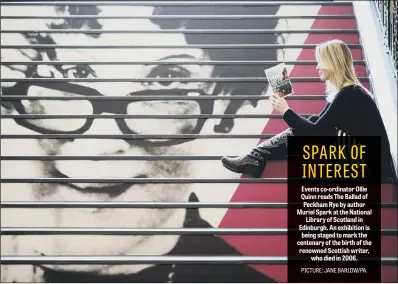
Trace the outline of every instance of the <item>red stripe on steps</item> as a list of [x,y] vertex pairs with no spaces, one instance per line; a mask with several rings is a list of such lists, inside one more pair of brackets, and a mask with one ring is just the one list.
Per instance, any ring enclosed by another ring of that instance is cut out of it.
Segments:
[[[219,228],[278,228],[287,226],[287,209],[229,209],[220,224]],[[244,255],[281,256],[287,255],[287,236],[223,236],[223,239],[243,253]],[[287,202],[287,184],[240,184],[231,200],[233,202],[248,201]],[[359,37],[355,34],[309,34],[305,42],[307,44],[316,44],[332,38],[340,39],[347,43],[354,44],[359,44]],[[287,282],[287,265],[254,265],[253,267],[280,282]],[[317,113],[322,109],[325,103],[324,101],[289,101],[290,106],[300,113]],[[315,82],[311,83],[302,83],[298,82],[293,84],[296,95],[318,95],[324,93],[324,84]],[[267,169],[263,172],[263,177],[287,177],[287,168],[286,161],[268,162]],[[321,8],[318,14],[341,15],[353,15],[352,7],[325,6]],[[309,77],[315,74],[315,66],[296,65],[291,72],[291,77]],[[280,132],[288,126],[280,119],[269,120],[262,133],[264,134]],[[340,28],[343,24],[338,20],[326,20],[316,19],[311,28]],[[387,255],[391,253],[393,247],[392,243],[397,239],[393,237],[384,237],[382,252]],[[396,280],[396,272],[390,267],[383,267],[383,280]],[[302,50],[297,60],[314,60],[314,50]],[[391,201],[393,188],[386,185],[382,191],[383,201]],[[355,60],[362,60],[361,50],[357,49],[352,52]],[[353,29],[353,20],[344,20],[344,28]],[[364,67],[357,67],[358,76],[364,76]],[[393,226],[394,219],[382,225]],[[383,209],[383,216],[390,214]],[[368,89],[370,84],[364,84]]]
[[337,22],[336,19],[321,19],[323,20],[316,21],[312,26],[313,29],[356,29],[357,25],[356,24],[356,20],[354,19],[339,19]]
[[[354,15],[354,13],[353,6],[322,6],[319,11],[318,14],[319,15]],[[318,20],[317,19],[313,25],[314,26],[317,24]],[[334,22],[329,24],[332,26],[336,25],[335,24]],[[324,20],[319,20],[319,22],[322,22]],[[341,20],[336,20],[334,21],[338,22]]]
[[[343,41],[347,44],[358,44],[359,42],[359,35],[357,34],[339,34],[327,33],[325,34],[310,34],[307,39],[306,44],[318,44],[326,41],[332,39],[338,39]],[[318,21],[318,20],[319,19],[315,20]]]

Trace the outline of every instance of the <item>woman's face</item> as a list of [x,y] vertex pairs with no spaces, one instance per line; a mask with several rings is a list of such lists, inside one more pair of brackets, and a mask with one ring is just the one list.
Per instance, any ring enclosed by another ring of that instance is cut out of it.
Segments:
[[[25,96],[88,96],[95,93],[105,96],[120,96],[153,95],[171,95],[192,96],[193,100],[169,101],[121,101],[105,100],[101,101],[75,100],[68,101],[54,100],[22,101],[25,111],[34,114],[75,114],[79,115],[128,113],[133,115],[146,114],[158,115],[171,114],[179,115],[190,114],[200,114],[201,110],[194,98],[211,92],[209,84],[198,82],[127,82],[85,82],[66,85],[61,89],[53,84],[28,86]],[[46,52],[41,53],[43,61],[146,61],[154,64],[117,64],[39,65],[36,74],[42,77],[69,78],[144,78],[148,77],[171,78],[211,77],[212,66],[197,65],[161,64],[166,61],[199,61],[204,59],[204,50],[192,48],[130,48],[111,50],[102,48],[92,49],[71,49],[55,48],[51,60]],[[114,161],[100,160],[7,161],[1,165],[9,169],[1,172],[8,177],[17,175],[27,178],[86,178],[91,177],[101,179],[124,178],[176,178],[189,177],[192,170],[192,161],[164,160],[125,160]],[[64,183],[60,184],[13,184],[1,185],[5,200],[47,201],[138,202],[171,202],[186,201],[190,187],[185,184],[92,184]],[[151,144],[138,145],[129,140],[109,139],[33,139],[29,140],[9,140],[2,143],[2,155],[75,156],[176,156],[188,156],[198,154],[192,151],[196,148],[189,143],[156,147]],[[18,214],[26,218],[11,214],[3,219],[9,225],[25,227],[37,226],[50,227],[162,227],[174,215],[174,210],[144,208],[140,209],[56,209],[21,210]],[[145,245],[145,236],[133,236],[117,239],[107,236],[78,236],[56,235],[52,236],[33,236],[25,238],[19,244],[29,249],[21,252],[30,255],[114,255],[125,254],[137,247],[139,253]],[[123,121],[106,118],[93,120],[90,127],[83,128],[87,123],[86,119],[56,119],[31,121],[31,125],[44,129],[41,133],[56,131],[67,133],[78,130],[80,134],[121,135],[127,132],[143,134],[182,134],[196,126],[198,119],[177,120],[127,119]],[[120,34],[104,33],[97,37],[81,34],[60,34],[49,34],[56,45],[67,45],[73,43],[85,45],[155,45],[160,42],[183,46],[188,45],[183,34],[144,34],[136,33]],[[160,28],[147,19],[131,20],[97,19],[103,30],[122,29],[130,29],[135,26],[141,29],[155,30]],[[2,120],[2,133],[38,134],[31,128],[19,126]],[[104,9],[105,17],[113,14],[137,14],[136,7],[128,7],[121,10]],[[31,20],[32,29],[45,29],[52,25],[51,20]],[[8,60],[34,60],[29,57],[21,58],[6,54]],[[152,14],[152,7],[140,7],[143,13]],[[26,77],[22,74],[6,74],[7,77]],[[7,21],[7,26],[18,25],[17,21]],[[160,246],[159,253],[167,253]],[[56,12],[47,11],[46,15],[52,15]],[[79,269],[91,269],[80,265]],[[28,28],[19,24],[21,29]],[[15,54],[24,55],[16,50]],[[19,14],[14,11],[9,14]]]
[[319,76],[322,81],[324,81],[328,80],[330,76],[330,72],[325,68],[327,66],[321,58],[317,58],[317,64],[316,69],[318,70]]

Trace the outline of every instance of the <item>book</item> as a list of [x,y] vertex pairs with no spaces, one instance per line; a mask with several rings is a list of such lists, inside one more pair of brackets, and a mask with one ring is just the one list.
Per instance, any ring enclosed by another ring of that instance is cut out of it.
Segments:
[[265,74],[270,85],[274,93],[278,94],[282,97],[289,96],[287,95],[292,95],[294,92],[288,73],[285,63],[281,63],[273,67],[264,70]]

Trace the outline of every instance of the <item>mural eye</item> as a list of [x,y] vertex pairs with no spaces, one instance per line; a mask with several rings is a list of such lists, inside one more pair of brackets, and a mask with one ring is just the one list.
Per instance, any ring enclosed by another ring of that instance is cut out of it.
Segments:
[[66,69],[65,72],[64,76],[70,78],[70,77],[79,78],[87,78],[91,75],[95,77],[96,77],[96,74],[94,70],[90,67],[89,66],[77,65],[77,66]]
[[151,85],[157,88],[163,88],[172,89],[177,88],[177,86],[182,82],[174,81],[173,82],[172,78],[187,78],[191,76],[191,72],[184,68],[179,66],[166,66],[160,65],[162,66],[157,66],[153,68],[147,77],[150,78],[166,78],[170,79],[169,81],[165,81],[153,82],[148,83],[145,85]]

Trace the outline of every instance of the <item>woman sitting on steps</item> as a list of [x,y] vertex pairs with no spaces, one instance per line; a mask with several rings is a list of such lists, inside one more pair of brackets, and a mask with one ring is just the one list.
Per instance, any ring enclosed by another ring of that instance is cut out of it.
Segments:
[[224,157],[220,160],[226,168],[234,172],[245,174],[257,178],[261,177],[268,160],[276,160],[287,159],[287,140],[290,135],[304,136],[302,135],[325,136],[380,136],[382,151],[382,178],[392,178],[390,147],[386,131],[380,114],[372,95],[360,83],[355,74],[351,52],[346,44],[339,40],[331,40],[316,46],[317,69],[321,79],[326,85],[327,103],[324,109],[316,116],[312,116],[307,119],[301,116],[289,107],[285,99],[274,93],[270,98],[273,109],[279,111],[290,128],[276,135],[255,147],[246,155],[239,157]]

